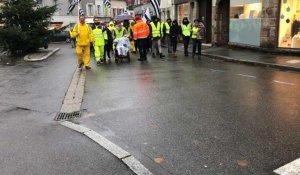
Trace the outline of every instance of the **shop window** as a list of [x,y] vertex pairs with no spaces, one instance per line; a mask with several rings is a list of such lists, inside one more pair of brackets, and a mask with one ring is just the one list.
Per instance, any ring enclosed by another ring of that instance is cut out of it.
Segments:
[[183,18],[185,17],[189,17],[189,3],[183,3],[185,4],[181,4],[177,6],[178,15],[178,19],[181,24]]
[[237,43],[249,45],[259,46],[260,44],[261,22],[262,0],[231,0],[230,3],[230,24],[229,41],[233,43]]
[[300,48],[300,0],[281,0],[281,5],[279,23],[279,34],[278,43],[279,47],[296,48]]

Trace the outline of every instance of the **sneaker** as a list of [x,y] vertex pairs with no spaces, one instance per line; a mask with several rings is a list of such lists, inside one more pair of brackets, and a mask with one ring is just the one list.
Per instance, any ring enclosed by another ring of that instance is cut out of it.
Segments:
[[78,65],[78,67],[80,70],[83,66],[83,63],[82,63]]
[[97,65],[100,66],[101,62],[99,61],[97,61]]
[[105,63],[104,60],[101,60],[100,63],[103,64]]
[[86,71],[87,70],[90,70],[92,68],[89,66],[85,66]]
[[164,58],[165,56],[166,55],[160,54],[160,58]]
[[177,56],[175,52],[173,56],[175,58],[177,58]]

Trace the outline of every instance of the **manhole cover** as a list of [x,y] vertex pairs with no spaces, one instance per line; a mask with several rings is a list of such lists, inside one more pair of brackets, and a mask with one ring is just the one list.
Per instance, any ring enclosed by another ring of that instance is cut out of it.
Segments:
[[77,112],[67,113],[60,113],[62,112],[56,114],[55,120],[59,121],[60,120],[70,120],[78,118],[81,116],[81,112],[79,111],[75,111]]

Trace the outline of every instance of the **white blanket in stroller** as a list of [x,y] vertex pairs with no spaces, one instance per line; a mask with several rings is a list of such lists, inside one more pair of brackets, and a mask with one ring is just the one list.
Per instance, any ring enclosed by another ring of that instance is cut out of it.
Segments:
[[118,39],[115,42],[117,43],[116,47],[117,51],[120,56],[127,56],[128,51],[129,52],[131,44],[130,46],[130,41],[127,37],[123,37]]

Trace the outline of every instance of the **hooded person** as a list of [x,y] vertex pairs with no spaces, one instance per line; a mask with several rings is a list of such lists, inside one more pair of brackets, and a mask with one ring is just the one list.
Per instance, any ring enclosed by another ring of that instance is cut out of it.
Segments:
[[151,27],[150,27],[152,43],[152,57],[155,58],[155,48],[157,51],[158,54],[159,52],[160,58],[164,58],[165,57],[162,53],[161,42],[162,32],[161,27],[162,27],[161,23],[160,23],[158,18],[155,16],[153,16],[153,20],[150,24]]
[[181,33],[181,28],[178,24],[177,20],[175,18],[175,21],[174,19],[170,28],[170,36],[169,34],[171,45],[172,45],[173,57],[175,58],[177,57],[176,53],[177,49],[178,38],[179,36],[182,32]]
[[130,34],[129,32],[130,37],[128,38],[130,38],[131,46],[131,51],[132,53],[136,53],[136,47],[137,49],[136,44],[136,43],[134,39],[133,38],[133,28],[135,24],[135,22],[136,21],[132,20],[130,22]]
[[184,17],[181,25],[183,39],[184,47],[184,52],[185,56],[188,56],[188,47],[191,36],[191,26],[190,22],[189,22],[187,17]]
[[115,22],[111,21],[108,26],[108,29],[112,32],[114,29],[115,28],[114,23]]
[[171,43],[169,39],[170,39],[170,28],[172,25],[172,21],[169,17],[166,22],[166,23],[163,24],[162,31],[163,35],[165,39],[165,43],[167,44],[168,49],[168,53],[172,53],[171,48]]

